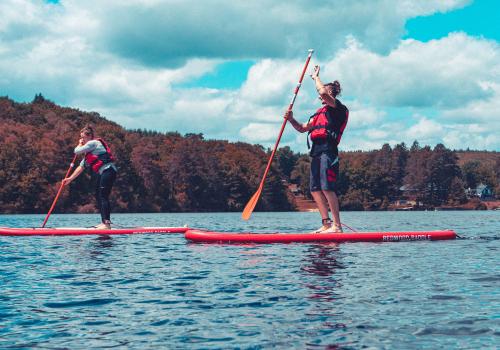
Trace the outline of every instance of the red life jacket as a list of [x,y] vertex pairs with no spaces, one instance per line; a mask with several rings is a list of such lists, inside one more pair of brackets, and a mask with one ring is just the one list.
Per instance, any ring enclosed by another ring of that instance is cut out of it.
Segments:
[[312,123],[311,122],[312,128],[309,133],[312,141],[320,141],[325,140],[331,135],[331,131],[330,122],[328,116],[328,105],[326,105],[318,110],[311,118],[313,118]]
[[[336,107],[334,108],[326,105],[318,109],[315,114],[312,115],[309,120],[313,119],[311,123],[312,127],[309,133],[309,135],[312,141],[319,144],[330,143],[335,147],[339,144],[348,120],[349,111],[340,101],[336,100]],[[308,138],[308,148],[309,146],[309,136]]]
[[104,147],[106,149],[106,153],[98,154],[100,155],[95,155],[90,152],[86,153],[85,157],[85,161],[95,173],[98,173],[101,167],[106,164],[113,162],[115,159],[111,152],[110,148],[109,147],[102,139],[98,138],[97,141],[101,142],[101,143]]

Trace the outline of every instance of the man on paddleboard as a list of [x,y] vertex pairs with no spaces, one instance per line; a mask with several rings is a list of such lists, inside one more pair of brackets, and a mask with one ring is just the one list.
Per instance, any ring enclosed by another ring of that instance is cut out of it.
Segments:
[[[310,190],[322,217],[322,226],[316,232],[342,232],[339,210],[339,203],[337,195],[337,180],[339,173],[338,145],[348,120],[348,110],[336,97],[341,93],[341,87],[338,81],[326,84],[322,83],[319,77],[320,67],[316,65],[311,76],[315,83],[322,105],[310,118],[307,123],[300,123],[294,119],[292,111],[288,111],[285,116],[295,129],[301,133],[308,132],[308,147],[309,145],[309,136],[313,144],[310,151],[311,160],[310,177]],[[328,209],[332,212],[333,221],[329,218]]]
[[97,229],[111,229],[109,196],[116,177],[117,169],[114,163],[114,158],[108,146],[101,138],[94,139],[94,130],[92,126],[88,125],[81,130],[79,143],[74,150],[74,154],[86,154],[71,176],[63,180],[63,184],[67,185],[77,177],[88,167],[96,176],[96,182],[95,197],[101,216],[101,224],[94,227]]

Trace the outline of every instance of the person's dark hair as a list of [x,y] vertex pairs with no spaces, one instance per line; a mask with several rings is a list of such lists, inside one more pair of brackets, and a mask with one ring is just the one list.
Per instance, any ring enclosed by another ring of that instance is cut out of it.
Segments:
[[342,89],[340,84],[339,81],[335,80],[334,82],[331,82],[324,85],[326,87],[331,87],[332,94],[335,96],[333,97],[335,97],[341,94]]
[[92,137],[90,138],[94,138],[94,129],[92,125],[91,124],[87,124],[80,132],[85,134],[86,135]]

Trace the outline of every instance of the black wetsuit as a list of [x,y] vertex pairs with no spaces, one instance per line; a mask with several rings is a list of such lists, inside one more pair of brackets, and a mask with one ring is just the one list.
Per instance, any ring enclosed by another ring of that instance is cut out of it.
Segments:
[[96,174],[96,182],[95,195],[97,206],[101,214],[102,222],[110,221],[110,217],[111,209],[109,199],[112,187],[116,178],[116,172],[113,167],[109,167],[102,172],[102,174]]

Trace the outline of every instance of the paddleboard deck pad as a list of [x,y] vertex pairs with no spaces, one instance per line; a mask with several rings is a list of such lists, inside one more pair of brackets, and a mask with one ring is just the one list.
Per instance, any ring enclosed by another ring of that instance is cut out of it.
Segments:
[[215,232],[192,229],[188,229],[185,233],[185,237],[188,241],[207,243],[282,243],[305,242],[388,242],[411,241],[429,241],[455,239],[457,234],[452,230],[430,231],[412,231],[406,232],[402,231],[394,232],[359,232],[337,233],[246,233],[224,232]]
[[71,227],[49,228],[14,228],[0,227],[0,236],[58,236],[81,235],[113,235],[136,234],[152,234],[154,233],[158,234],[169,233],[183,233],[189,228],[185,227],[140,227],[118,228],[106,229],[84,228]]

